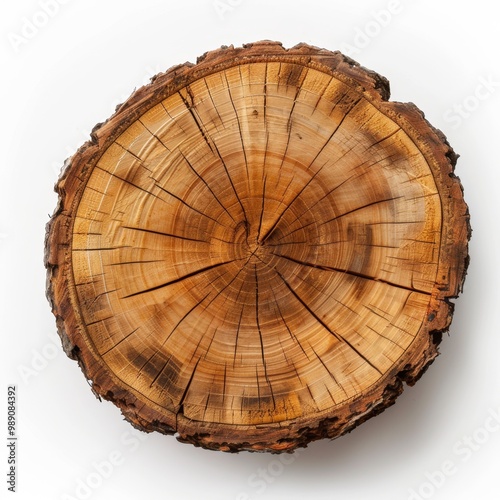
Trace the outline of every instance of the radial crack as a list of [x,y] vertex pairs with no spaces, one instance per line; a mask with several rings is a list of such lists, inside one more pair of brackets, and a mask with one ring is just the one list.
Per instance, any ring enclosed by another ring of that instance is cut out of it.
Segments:
[[296,298],[315,320],[319,323],[331,334],[340,342],[346,345],[381,375],[383,375],[379,368],[378,368],[365,356],[361,352],[342,336],[333,330],[321,319],[293,289],[286,280],[280,272],[275,268],[274,269],[275,271],[295,298]]
[[233,259],[233,260],[220,263],[205,267],[197,270],[175,279],[171,280],[167,282],[147,289],[132,293],[121,298],[128,298],[146,293],[152,292],[180,282],[190,278],[194,276],[202,274],[219,267],[225,265],[229,264],[238,260],[243,260],[241,259]]
[[347,269],[339,268],[320,264],[316,264],[305,261],[298,260],[282,254],[272,254],[300,265],[322,270],[335,272],[380,283],[386,284],[393,287],[405,290],[430,296],[432,294],[426,291],[396,283],[386,280]]

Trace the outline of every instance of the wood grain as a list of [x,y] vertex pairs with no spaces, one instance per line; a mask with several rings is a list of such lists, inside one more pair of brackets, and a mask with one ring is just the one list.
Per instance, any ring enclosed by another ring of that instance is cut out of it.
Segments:
[[47,228],[46,253],[49,297],[66,353],[79,362],[96,395],[115,402],[129,421],[142,430],[178,434],[178,439],[211,449],[285,452],[323,437],[337,437],[392,404],[405,383],[413,384],[437,355],[441,332],[449,328],[453,307],[449,300],[459,294],[465,276],[470,223],[459,180],[453,173],[456,157],[442,133],[433,128],[414,105],[389,102],[389,82],[339,53],[302,45],[286,50],[279,43],[261,42],[239,48],[227,47],[204,55],[197,63],[174,67],[134,93],[69,161],[57,185],[60,202]]

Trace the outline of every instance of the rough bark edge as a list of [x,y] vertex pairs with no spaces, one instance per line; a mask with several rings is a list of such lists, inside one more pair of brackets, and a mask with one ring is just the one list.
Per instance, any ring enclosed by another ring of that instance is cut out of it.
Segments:
[[[178,433],[177,440],[206,448],[231,452],[250,451],[290,452],[317,439],[339,437],[392,405],[403,390],[403,382],[413,386],[437,356],[442,334],[450,325],[453,313],[453,299],[461,292],[468,264],[468,242],[471,233],[468,209],[463,199],[463,188],[454,173],[457,157],[441,131],[435,129],[426,121],[422,112],[412,104],[389,102],[390,92],[388,80],[342,54],[302,44],[287,50],[278,42],[264,41],[245,45],[241,48],[227,47],[203,54],[195,65],[191,63],[175,66],[151,79],[151,83],[135,91],[106,122],[98,124],[92,131],[91,140],[83,145],[65,165],[55,189],[59,196],[57,207],[46,228],[44,263],[47,269],[47,297],[52,308],[64,350],[70,358],[77,360],[86,378],[92,381],[92,389],[95,395],[111,401],[120,408],[125,418],[137,428],[147,432],[156,431],[166,434]],[[342,410],[332,417],[331,411],[315,415],[314,422],[310,417],[260,426],[235,426],[194,422],[179,414],[168,424],[159,408],[147,408],[139,398],[107,373],[99,358],[85,342],[80,329],[79,314],[71,273],[71,237],[74,212],[93,166],[111,142],[146,110],[200,77],[240,64],[284,59],[329,73],[353,87],[398,124],[411,136],[433,168],[436,180],[440,184],[441,196],[450,201],[444,208],[444,218],[450,222],[448,232],[442,234],[442,251],[448,261],[456,263],[456,269],[447,269],[438,281],[429,310],[428,322],[419,333],[408,355],[406,365],[387,374],[377,387],[344,404]],[[235,435],[246,438],[245,443],[234,439]]]

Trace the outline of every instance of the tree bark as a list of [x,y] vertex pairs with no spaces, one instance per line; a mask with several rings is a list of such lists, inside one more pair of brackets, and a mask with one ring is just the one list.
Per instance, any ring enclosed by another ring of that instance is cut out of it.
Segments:
[[302,44],[287,50],[277,43],[261,42],[239,48],[224,47],[155,77],[150,84],[136,91],[108,121],[95,127],[91,137],[68,162],[56,186],[60,202],[47,228],[45,264],[48,270],[48,295],[66,353],[79,363],[95,394],[116,404],[131,423],[139,429],[177,435],[178,440],[221,451],[290,451],[315,439],[338,437],[392,404],[406,384],[413,385],[437,355],[442,333],[450,326],[454,299],[461,290],[468,261],[469,217],[459,180],[453,173],[457,157],[441,132],[432,127],[415,105],[390,102],[388,80],[340,54]]

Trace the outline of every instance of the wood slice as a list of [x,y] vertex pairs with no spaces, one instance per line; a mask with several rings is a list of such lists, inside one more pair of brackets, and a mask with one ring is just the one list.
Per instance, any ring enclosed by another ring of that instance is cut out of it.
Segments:
[[136,91],[108,121],[95,127],[91,139],[69,161],[56,187],[60,202],[47,228],[46,255],[49,297],[66,353],[79,363],[95,394],[116,404],[131,423],[139,429],[177,435],[179,440],[215,450],[290,451],[315,439],[338,437],[392,404],[406,383],[413,385],[437,355],[442,332],[449,327],[454,305],[449,301],[460,293],[468,261],[469,216],[459,180],[453,173],[457,157],[441,132],[432,127],[415,105],[390,102],[388,81],[341,54],[301,44],[287,51],[279,43],[261,42],[239,48],[227,47],[205,54],[195,65],[186,63],[155,77],[150,84]]

